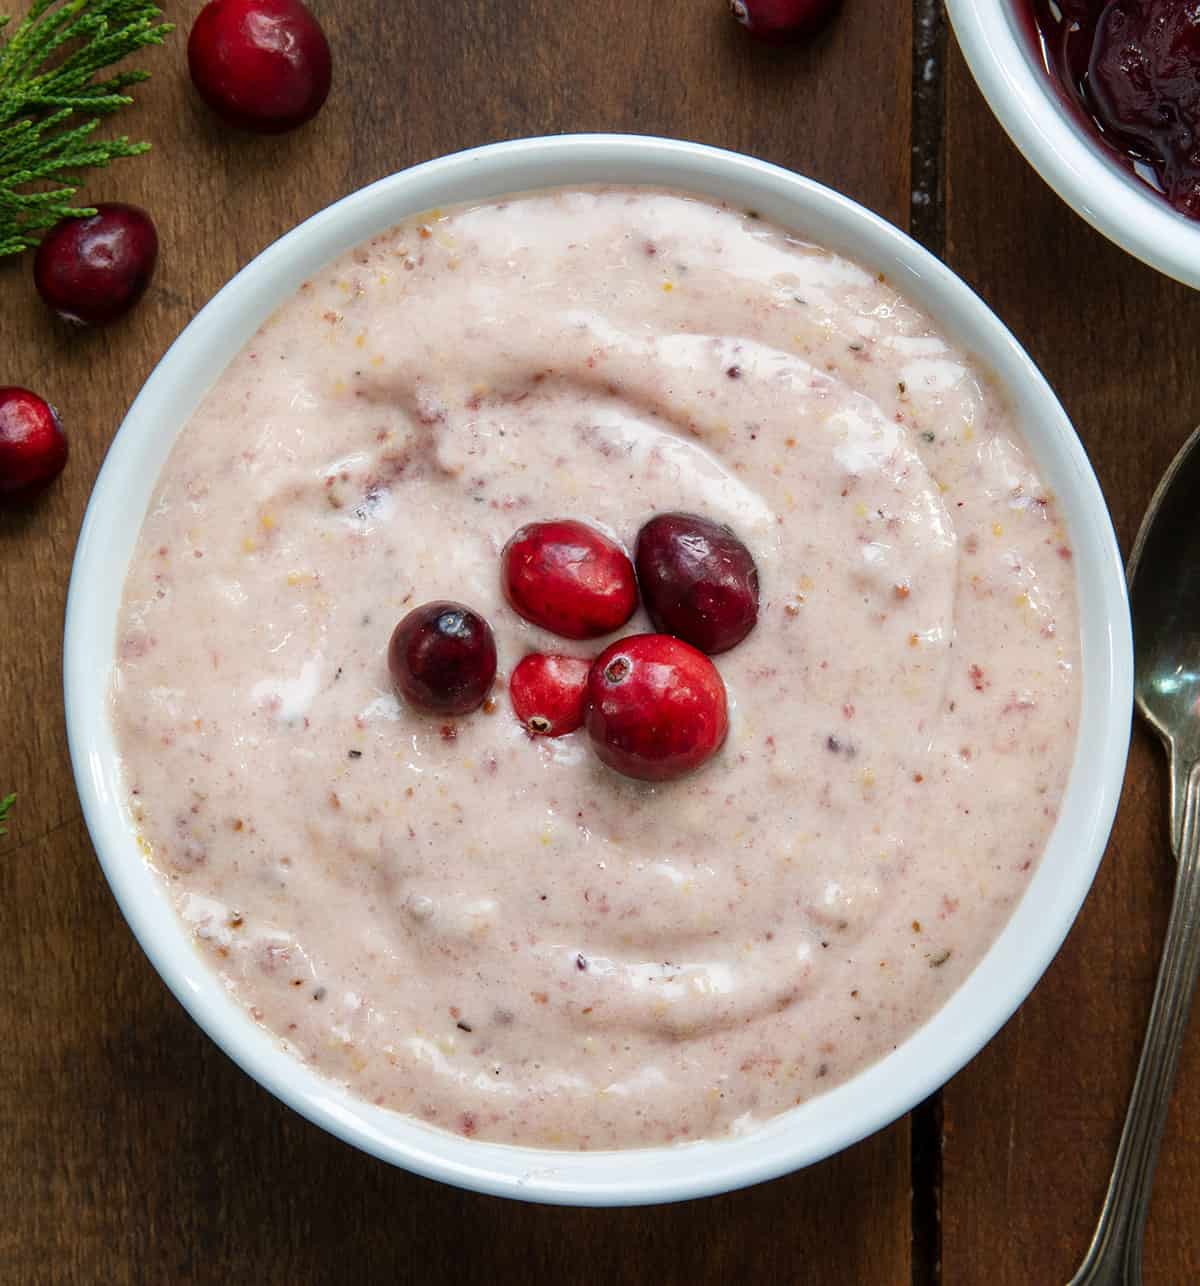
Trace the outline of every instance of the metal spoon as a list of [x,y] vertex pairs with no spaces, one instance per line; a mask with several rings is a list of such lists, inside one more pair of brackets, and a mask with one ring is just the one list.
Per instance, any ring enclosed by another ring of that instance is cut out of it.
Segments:
[[1171,845],[1177,864],[1175,890],[1148,1027],[1106,1197],[1089,1251],[1069,1286],[1141,1286],[1142,1246],[1154,1170],[1193,991],[1200,971],[1200,512],[1200,431],[1196,430],[1178,453],[1153,495],[1128,564],[1135,654],[1135,699],[1139,711],[1165,742],[1170,761]]

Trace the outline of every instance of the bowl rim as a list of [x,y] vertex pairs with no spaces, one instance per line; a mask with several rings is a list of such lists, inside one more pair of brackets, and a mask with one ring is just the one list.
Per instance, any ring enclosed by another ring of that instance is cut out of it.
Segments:
[[[294,228],[243,268],[193,319],[151,373],[114,438],[84,516],[68,591],[64,643],[64,696],[72,764],[87,827],[114,897],[154,968],[209,1037],[256,1081],[311,1121],[361,1150],[420,1174],[478,1192],[557,1204],[607,1206],[673,1201],[723,1192],[784,1174],[827,1157],[897,1119],[940,1086],[984,1046],[1033,988],[1072,925],[1103,855],[1123,780],[1132,706],[1132,652],[1123,569],[1107,507],[1085,452],[1056,398],[1030,359],[986,305],[939,261],[884,219],[814,181],[753,158],[685,141],[627,135],[565,135],[494,143],[427,162],[360,189]],[[195,950],[154,871],[142,856],[123,798],[108,701],[119,605],[130,553],[165,454],[201,395],[276,304],[331,257],[410,215],[440,205],[587,182],[645,184],[734,200],[883,272],[985,362],[1015,406],[1043,475],[1060,496],[1075,559],[1083,648],[1079,740],[1058,822],[1031,883],[999,937],[946,1004],[884,1059],[826,1093],[761,1124],[743,1136],[638,1150],[577,1153],[472,1141],[356,1099],[288,1054],[231,999]]]
[[972,75],[997,120],[1024,157],[1059,196],[1097,231],[1144,263],[1186,285],[1200,289],[1200,223],[1180,213],[1086,133],[1072,116],[1055,82],[1037,58],[1011,0],[945,0],[952,27]]

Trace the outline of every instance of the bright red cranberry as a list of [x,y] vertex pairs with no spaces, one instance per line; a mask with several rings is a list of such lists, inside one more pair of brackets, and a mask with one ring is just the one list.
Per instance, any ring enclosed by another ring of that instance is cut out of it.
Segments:
[[730,8],[736,20],[757,37],[770,42],[782,42],[813,34],[825,24],[839,4],[841,0],[730,0]]
[[234,126],[262,134],[282,133],[302,125],[316,115],[327,97],[331,79],[331,53],[325,34],[316,19],[300,0],[210,0],[195,20],[188,41],[188,61],[191,77],[202,99],[220,117]]
[[728,723],[726,693],[722,678],[708,657],[683,641],[665,634],[646,634],[627,637],[609,647],[593,663],[589,674],[586,724],[592,746],[601,761],[622,774],[649,782],[675,779],[698,768],[718,751],[726,736]]
[[25,499],[44,489],[62,470],[68,457],[68,442],[55,408],[31,391],[17,387],[1,387],[0,392],[0,499]]
[[525,656],[513,670],[509,683],[511,700],[517,717],[533,736],[561,737],[583,726],[586,708],[588,676],[591,664],[589,660],[561,655],[535,653]]
[[34,261],[34,283],[44,302],[66,321],[88,325],[103,325],[123,315],[142,297],[154,272],[158,251],[158,239],[153,221],[145,211],[132,205],[112,203],[96,206],[97,213],[89,217],[63,219],[47,232],[37,248]]
[[498,667],[493,633],[485,620],[466,606],[450,601],[433,601],[414,609],[397,624],[389,642],[388,657],[389,671],[398,690],[413,705],[425,711],[445,715],[464,715],[478,708],[487,697]]
[[744,638],[756,624],[759,598],[758,572],[750,552],[730,528],[703,517],[682,513],[667,513],[656,516],[643,526],[636,541],[635,564],[643,599],[656,629],[673,635],[712,655],[731,649]]
[[561,636],[573,639],[596,638],[620,628],[632,615],[637,606],[637,586],[632,564],[620,545],[593,527],[573,520],[553,520],[526,525],[513,534],[502,554],[502,580],[508,601],[522,617]]

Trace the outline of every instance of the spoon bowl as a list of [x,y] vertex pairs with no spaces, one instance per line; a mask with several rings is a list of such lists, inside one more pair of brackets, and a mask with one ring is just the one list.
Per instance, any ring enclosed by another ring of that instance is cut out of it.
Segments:
[[[1176,455],[1152,497],[1129,560],[1128,569],[1135,634],[1135,702],[1138,710],[1166,744],[1172,767],[1172,799],[1180,799],[1183,793],[1173,788],[1176,764],[1200,760],[1200,527],[1196,512],[1200,491],[1200,428],[1196,429]],[[1173,808],[1171,832],[1173,850],[1178,853],[1181,819]]]

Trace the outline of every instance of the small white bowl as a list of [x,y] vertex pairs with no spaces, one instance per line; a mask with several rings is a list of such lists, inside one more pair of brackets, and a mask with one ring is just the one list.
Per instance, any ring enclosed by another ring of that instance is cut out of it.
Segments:
[[[569,136],[497,144],[423,164],[359,191],[302,224],[256,258],[201,311],[157,366],[126,417],[97,480],[79,540],[67,607],[64,666],[67,723],[78,792],[97,853],[122,911],[154,966],[199,1024],[255,1079],[315,1123],[367,1152],[416,1172],[471,1189],[544,1202],[602,1205],[673,1201],[741,1187],[815,1162],[893,1121],[945,1082],[985,1044],[1028,994],[1061,944],[1091,884],[1105,847],[1123,778],[1131,713],[1131,641],[1122,567],[1105,503],[1082,447],[1049,387],[1007,330],[959,279],[901,232],[842,196],[769,164],[698,145],[643,137]],[[581,1154],[473,1142],[359,1100],[281,1051],[275,1038],[254,1024],[202,960],[139,850],[124,801],[108,701],[123,583],[147,504],[173,441],[203,394],[263,320],[325,262],[417,211],[532,189],[598,182],[659,185],[729,199],[887,275],[993,372],[1007,391],[1044,479],[1057,493],[1074,550],[1082,623],[1082,712],[1077,750],[1059,821],[1027,893],[992,949],[946,1006],[892,1054],[857,1077],[741,1137],[647,1150]]]
[[1057,194],[1099,232],[1145,263],[1189,286],[1200,287],[1200,223],[1178,212],[1127,167],[1091,131],[1055,78],[1047,71],[1016,7],[1020,0],[947,0],[947,8],[957,40],[975,79],[991,109],[1018,149]]

